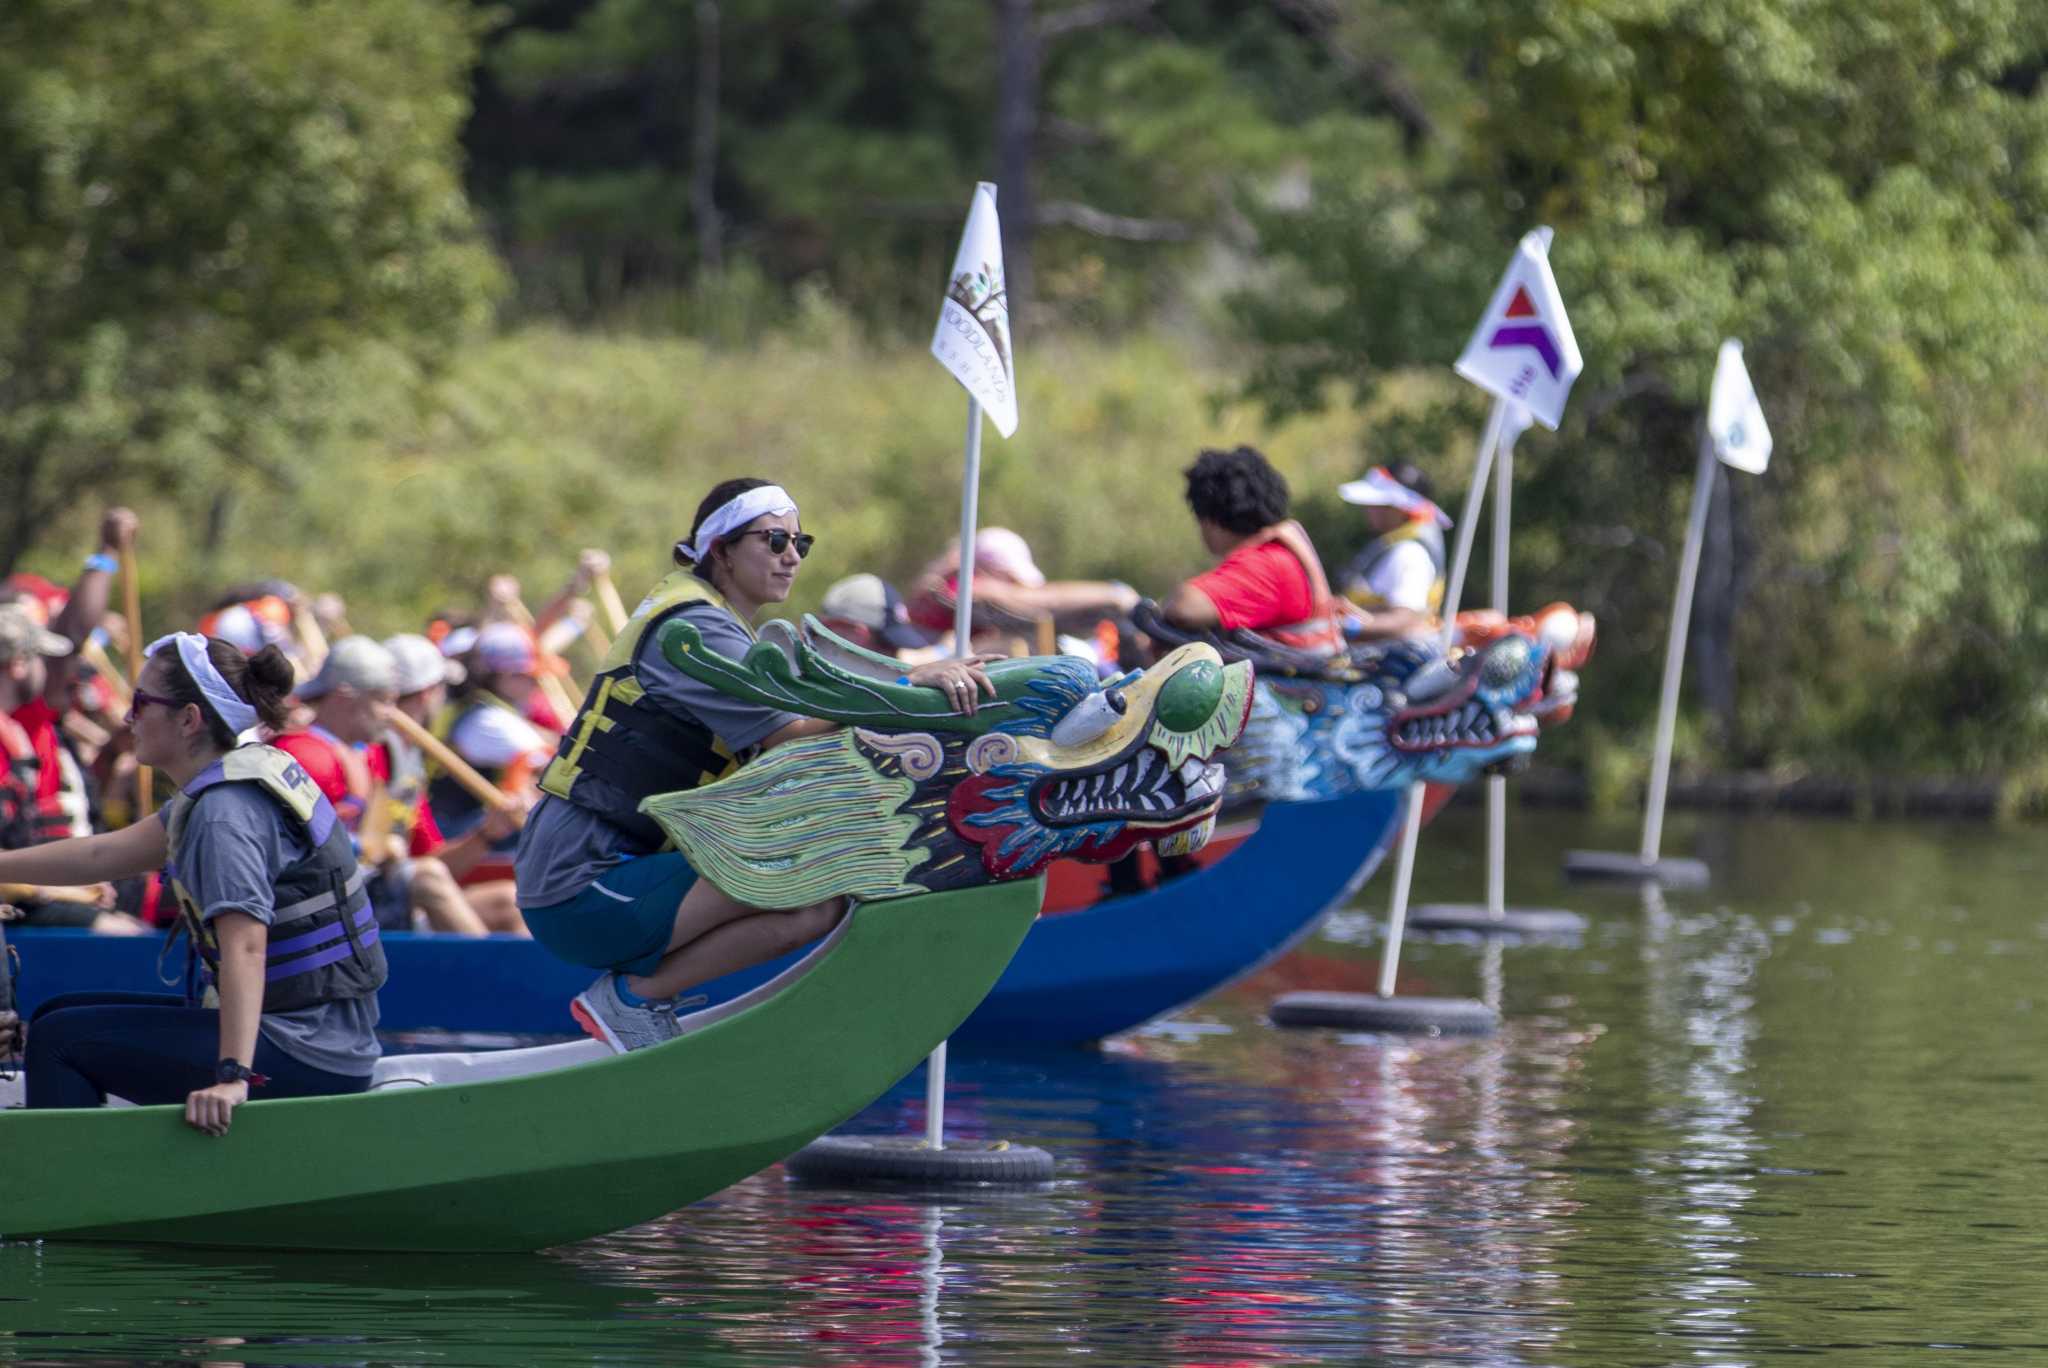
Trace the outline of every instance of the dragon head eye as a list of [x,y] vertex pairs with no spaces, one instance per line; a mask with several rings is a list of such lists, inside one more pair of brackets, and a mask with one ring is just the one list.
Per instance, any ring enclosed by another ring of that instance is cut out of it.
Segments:
[[1518,635],[1509,635],[1501,638],[1488,650],[1481,664],[1481,681],[1487,687],[1497,689],[1506,688],[1516,683],[1530,666],[1534,650],[1532,643]]
[[1224,681],[1222,666],[1213,662],[1204,660],[1194,662],[1176,671],[1159,691],[1156,707],[1159,722],[1172,730],[1185,733],[1196,730],[1215,712],[1222,698]]

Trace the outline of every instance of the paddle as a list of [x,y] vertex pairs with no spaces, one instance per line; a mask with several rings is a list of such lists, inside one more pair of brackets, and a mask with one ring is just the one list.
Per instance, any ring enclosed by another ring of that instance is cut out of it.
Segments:
[[[490,597],[501,605],[510,619],[530,632],[534,633],[535,619],[519,595],[516,580],[509,576],[496,576],[490,584]],[[578,710],[575,702],[559,677],[544,669],[537,674],[538,686],[558,716],[564,720],[565,725],[574,719]],[[536,633],[535,650],[537,655],[543,654]],[[545,666],[551,657],[538,662]]]
[[447,744],[409,716],[391,706],[382,709],[382,719],[438,763],[474,798],[496,812],[514,810],[519,806],[514,798],[500,789],[452,750]]
[[607,569],[591,575],[591,586],[609,622],[610,635],[616,636],[625,629],[629,618],[618,591],[611,578]]
[[[128,679],[139,682],[143,665],[143,635],[140,618],[139,578],[132,531],[123,534],[119,550],[119,559],[123,584],[123,602],[127,625]],[[135,777],[136,789],[135,815],[137,820],[148,817],[152,810],[152,773],[148,766],[138,766]]]

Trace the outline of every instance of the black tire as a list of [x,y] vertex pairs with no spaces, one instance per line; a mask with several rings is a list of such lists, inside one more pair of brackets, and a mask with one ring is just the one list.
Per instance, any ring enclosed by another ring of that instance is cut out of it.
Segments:
[[1552,908],[1505,908],[1498,919],[1489,917],[1484,905],[1458,904],[1426,904],[1412,908],[1408,914],[1407,927],[1418,932],[1445,931],[1537,937],[1575,936],[1583,932],[1587,924],[1584,918],[1567,910]]
[[1702,861],[1686,857],[1665,857],[1646,865],[1636,853],[1574,850],[1566,852],[1562,870],[1568,880],[1640,885],[1652,883],[1671,888],[1705,888],[1711,883],[1710,868]]
[[789,1176],[807,1185],[851,1187],[895,1186],[899,1187],[1034,1186],[1050,1183],[1056,1173],[1052,1156],[1040,1148],[1001,1141],[950,1142],[942,1151],[929,1148],[921,1138],[829,1135],[813,1142],[784,1162]]
[[1268,1011],[1274,1025],[1293,1028],[1329,1028],[1357,1031],[1439,1035],[1487,1035],[1499,1029],[1499,1014],[1477,1000],[1428,997],[1381,997],[1375,994],[1307,991],[1282,995]]

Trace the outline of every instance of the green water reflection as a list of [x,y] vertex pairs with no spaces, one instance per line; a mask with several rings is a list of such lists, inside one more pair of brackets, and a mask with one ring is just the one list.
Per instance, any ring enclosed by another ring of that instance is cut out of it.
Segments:
[[[1402,990],[1497,996],[1510,1025],[1490,1041],[1411,1041],[1275,1032],[1259,1016],[1271,993],[1302,986],[1367,988],[1375,977],[1385,881],[1283,964],[1171,1021],[1095,1052],[956,1062],[951,1132],[1028,1139],[1056,1152],[1062,1181],[1044,1194],[940,1203],[796,1189],[772,1173],[640,1230],[526,1260],[233,1254],[0,1244],[0,1360],[279,1363],[1044,1363],[1085,1353],[1107,1363],[1352,1362],[1602,1365],[1767,1363],[1790,1353],[1859,1365],[2048,1361],[2048,1170],[2041,1085],[2048,1034],[2048,848],[2037,831],[1779,819],[1676,820],[1671,844],[1714,863],[1714,889],[1647,900],[1633,891],[1567,891],[1554,874],[1565,846],[1627,847],[1633,833],[1566,815],[1517,812],[1511,829],[1511,901],[1575,907],[1593,920],[1580,942],[1487,948],[1467,939],[1410,945]],[[1418,897],[1471,900],[1482,891],[1477,813],[1459,809],[1426,837]],[[864,1116],[867,1131],[921,1125],[921,1079]]]

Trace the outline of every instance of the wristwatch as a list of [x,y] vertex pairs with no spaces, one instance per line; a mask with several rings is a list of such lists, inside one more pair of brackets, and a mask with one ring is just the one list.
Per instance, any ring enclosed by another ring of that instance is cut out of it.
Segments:
[[264,1081],[263,1076],[256,1073],[248,1066],[233,1058],[223,1058],[216,1063],[216,1082],[225,1084],[240,1081],[247,1083],[252,1087]]

